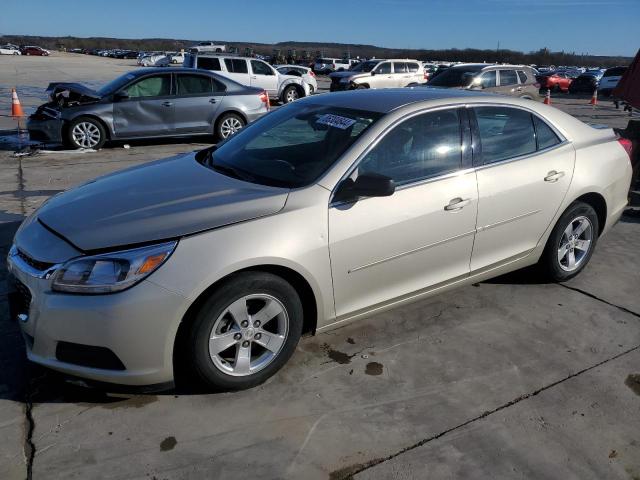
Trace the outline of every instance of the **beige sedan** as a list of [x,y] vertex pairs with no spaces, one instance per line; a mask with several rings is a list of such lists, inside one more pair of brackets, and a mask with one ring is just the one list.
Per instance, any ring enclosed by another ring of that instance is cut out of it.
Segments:
[[272,112],[216,147],[112,174],[52,198],[20,227],[8,260],[15,288],[11,296],[12,313],[19,318],[31,361],[91,380],[133,385],[165,385],[173,381],[175,360],[181,359],[212,388],[237,389],[255,386],[275,373],[290,358],[301,336],[332,328],[376,312],[535,264],[553,280],[564,281],[579,273],[589,261],[598,240],[619,218],[626,205],[631,173],[629,145],[607,130],[597,130],[551,107],[529,101],[471,92],[434,89],[366,90],[310,97]]

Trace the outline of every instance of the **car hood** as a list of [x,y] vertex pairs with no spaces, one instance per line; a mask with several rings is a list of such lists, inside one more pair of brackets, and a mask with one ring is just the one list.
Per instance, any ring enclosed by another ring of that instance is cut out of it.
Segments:
[[147,164],[105,176],[53,197],[37,213],[38,221],[82,251],[107,249],[175,238],[276,213],[284,207],[289,190],[249,183],[220,174],[198,163],[196,152]]
[[72,83],[59,82],[55,83],[50,83],[47,88],[46,91],[51,101],[61,106],[66,106],[87,103],[91,103],[99,101],[101,97],[95,90],[78,83]]

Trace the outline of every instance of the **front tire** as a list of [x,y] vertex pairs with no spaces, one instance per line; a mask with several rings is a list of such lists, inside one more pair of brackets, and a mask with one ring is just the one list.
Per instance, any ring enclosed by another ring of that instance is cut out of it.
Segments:
[[88,117],[79,117],[71,122],[67,131],[67,142],[71,147],[79,149],[85,148],[98,150],[103,146],[106,140],[106,132],[104,127],[98,120]]
[[187,337],[190,365],[196,375],[210,387],[216,390],[239,390],[253,387],[260,384],[272,376],[286,363],[293,353],[302,333],[303,311],[300,299],[294,288],[281,277],[265,272],[244,272],[235,275],[222,285],[205,301],[195,316]]
[[220,141],[225,140],[236,133],[243,128],[246,124],[245,120],[240,115],[230,112],[222,115],[218,120],[216,124],[215,133],[216,138]]
[[588,263],[593,253],[598,239],[599,227],[598,217],[592,206],[583,202],[573,202],[559,219],[551,234],[539,263],[546,275],[552,280],[558,282],[564,282],[578,275]]

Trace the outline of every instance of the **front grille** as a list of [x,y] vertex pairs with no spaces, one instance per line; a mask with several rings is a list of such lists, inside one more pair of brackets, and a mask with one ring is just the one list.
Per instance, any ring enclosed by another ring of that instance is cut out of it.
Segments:
[[43,271],[49,269],[55,264],[51,263],[43,262],[37,260],[31,257],[20,249],[17,249],[17,256],[23,261],[33,268],[39,271]]
[[56,357],[59,361],[92,368],[111,370],[125,370],[125,366],[113,351],[105,347],[93,346],[74,343],[71,342],[59,341],[56,347]]
[[12,275],[10,275],[8,281],[9,288],[8,299],[11,320],[16,320],[18,315],[23,314],[28,315],[32,299],[31,293],[27,286],[25,285]]

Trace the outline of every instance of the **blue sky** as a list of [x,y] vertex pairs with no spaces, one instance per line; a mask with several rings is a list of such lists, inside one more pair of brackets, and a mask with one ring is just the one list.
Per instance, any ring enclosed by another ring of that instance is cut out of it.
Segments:
[[496,48],[499,41],[501,48],[525,51],[536,50],[545,46],[553,50],[602,55],[634,55],[640,46],[640,0],[310,0],[257,1],[253,0],[100,0],[1,0],[0,34],[96,36],[135,38],[155,37],[258,42],[270,43],[289,40],[372,44],[385,47],[414,48]]

